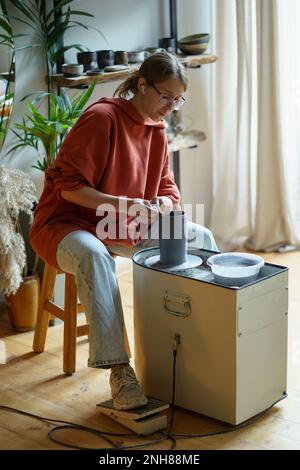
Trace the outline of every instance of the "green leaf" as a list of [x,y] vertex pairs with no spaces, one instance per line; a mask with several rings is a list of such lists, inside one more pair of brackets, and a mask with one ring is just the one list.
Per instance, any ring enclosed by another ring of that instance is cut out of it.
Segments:
[[64,46],[55,51],[51,57],[51,61],[55,64],[56,60],[60,58],[64,53],[73,48],[82,51],[83,46],[79,44],[74,44],[72,45]]
[[56,102],[58,106],[59,110],[60,110],[64,113],[66,110],[66,105],[64,100],[64,96],[59,96],[59,94],[56,98]]
[[39,15],[39,10],[37,10],[36,6],[31,0],[27,0],[27,8],[31,14],[34,19],[33,21],[35,21],[39,22],[41,18],[40,13]]
[[57,10],[55,11],[62,9],[62,7],[63,7],[72,2],[74,0],[62,0],[60,1],[59,1],[53,9],[53,10]]
[[6,4],[5,0],[0,0],[0,6],[3,13],[3,14],[7,15],[8,14],[6,6]]
[[89,26],[86,25],[80,22],[72,20],[70,23],[70,26],[73,27],[77,27],[79,26],[87,30],[89,29]]
[[6,31],[11,37],[12,34],[12,30],[11,26],[9,22],[1,18],[0,19],[0,27]]
[[47,169],[48,165],[47,161],[44,157],[42,160],[38,160],[37,163],[37,165],[32,165],[32,168],[35,168],[44,172]]
[[65,101],[66,107],[69,111],[70,112],[72,111],[73,107],[72,101],[71,101],[70,97],[66,94],[64,94],[63,97]]
[[[25,24],[36,31],[40,31],[39,27],[34,23],[31,23],[21,18],[17,17],[13,15],[9,15],[9,19],[11,20],[11,19],[23,24]],[[13,0],[9,0],[11,1]]]
[[62,132],[62,126],[60,122],[56,122],[55,125],[55,129],[58,135],[59,134]]
[[15,34],[13,35],[13,39],[16,39],[17,38],[29,36],[29,34],[23,33],[18,33],[20,34]]
[[4,95],[3,94],[3,98],[1,100],[0,98],[0,102],[3,102],[12,99],[10,98],[14,98],[14,93],[12,92]]
[[49,96],[49,94],[48,92],[40,91],[35,91],[37,92],[32,92],[28,94],[27,94],[20,100],[21,102],[33,96],[37,96],[36,97],[32,102],[35,106],[36,103],[40,103],[43,99],[44,97]]
[[42,124],[46,122],[46,118],[41,114],[37,111],[37,110],[33,105],[32,103],[29,103],[29,107],[31,111],[33,116],[34,116],[34,121],[38,123]]
[[[80,15],[87,16],[93,18],[94,16],[93,14],[85,12],[86,11],[70,10],[70,14],[73,15]],[[62,16],[66,15],[66,13],[62,13]]]
[[69,27],[68,23],[65,23],[67,24],[61,22],[57,23],[53,22],[53,27],[49,27],[47,33],[47,41],[48,47],[52,47],[56,45],[59,40],[62,39],[66,31]]
[[82,110],[88,101],[92,94],[96,85],[97,81],[95,79],[83,93],[79,98],[77,102],[77,100],[75,100],[76,104],[74,105],[74,109],[77,111],[82,111]]
[[15,48],[15,51],[21,51],[19,50],[29,49],[35,47],[44,47],[44,45],[40,43],[36,44],[32,44],[19,47]]

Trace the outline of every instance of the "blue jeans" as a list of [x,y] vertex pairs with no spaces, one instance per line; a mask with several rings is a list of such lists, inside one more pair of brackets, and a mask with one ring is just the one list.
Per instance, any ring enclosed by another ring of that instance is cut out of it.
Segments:
[[[131,258],[134,253],[144,248],[158,245],[158,240],[155,234],[155,239],[142,240],[133,248],[126,248],[114,245],[107,248],[97,237],[86,231],[80,230],[69,233],[59,244],[56,256],[58,266],[64,271],[75,275],[79,298],[84,308],[90,328],[89,333],[89,353],[88,366],[98,368],[107,368],[114,364],[130,362],[125,349],[123,332],[124,322],[122,305],[115,268],[115,261],[109,252],[125,257]],[[218,251],[213,235],[208,229],[188,221],[187,227],[188,247],[201,248]]]

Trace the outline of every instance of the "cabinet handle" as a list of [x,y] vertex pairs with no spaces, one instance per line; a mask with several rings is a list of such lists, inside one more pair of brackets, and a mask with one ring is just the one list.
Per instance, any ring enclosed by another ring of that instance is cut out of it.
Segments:
[[183,317],[187,317],[191,315],[191,300],[190,296],[175,293],[165,292],[163,296],[163,305],[166,312],[173,315]]

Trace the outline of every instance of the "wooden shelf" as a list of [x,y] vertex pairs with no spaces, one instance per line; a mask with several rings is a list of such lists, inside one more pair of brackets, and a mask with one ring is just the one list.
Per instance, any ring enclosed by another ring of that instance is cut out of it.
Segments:
[[101,73],[98,75],[94,75],[90,76],[85,74],[77,77],[66,77],[62,74],[57,74],[52,76],[52,83],[57,86],[64,87],[75,87],[80,85],[89,84],[96,80],[98,84],[99,83],[103,83],[107,82],[121,79],[126,78],[129,74],[138,69],[138,67],[134,65],[135,66],[129,66],[127,70],[112,72]]
[[191,68],[195,68],[204,65],[211,64],[217,61],[218,57],[216,55],[212,54],[202,54],[200,55],[193,55],[189,56],[181,55],[177,55],[177,57],[186,67]]
[[[66,77],[62,74],[56,74],[52,76],[52,83],[57,86],[64,87],[75,87],[88,84],[96,80],[98,84],[105,83],[110,81],[119,80],[125,78],[132,72],[140,68],[136,65],[129,65],[127,70],[112,72],[107,72],[96,75],[91,76],[84,74],[80,76],[76,77]],[[179,60],[188,67],[193,68],[199,67],[199,66],[213,63],[217,61],[217,56],[210,54],[203,54],[201,55],[196,55],[190,56],[178,55]]]
[[181,132],[170,140],[170,136],[168,136],[168,148],[170,152],[175,152],[184,149],[197,147],[200,142],[206,140],[206,135],[203,131],[192,130],[190,131],[185,131]]

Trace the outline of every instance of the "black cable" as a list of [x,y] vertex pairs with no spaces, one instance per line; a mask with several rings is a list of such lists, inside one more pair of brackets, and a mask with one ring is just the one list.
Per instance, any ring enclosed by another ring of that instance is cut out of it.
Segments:
[[77,428],[93,430],[94,431],[102,432],[104,435],[119,436],[127,437],[132,436],[136,436],[136,433],[120,433],[120,434],[101,431],[81,425],[80,424],[67,421],[44,417],[37,415],[21,410],[11,407],[3,405],[0,405],[0,410],[3,409],[1,410],[12,412],[34,418],[43,421],[51,423],[60,423],[73,426]]
[[[122,450],[135,449],[144,447],[164,441],[169,439],[172,443],[171,449],[173,449],[174,438],[172,436],[168,436],[164,434],[158,439],[139,444],[130,445],[124,446],[120,446],[116,445],[113,441],[103,436],[103,433],[92,428],[84,427],[84,430],[81,426],[71,425],[66,425],[62,426],[57,426],[49,431],[48,434],[49,439],[61,445],[71,448],[82,450],[99,450],[103,451],[107,450],[112,451]],[[112,447],[107,448],[103,447],[98,448],[92,447],[81,446],[67,443],[53,436],[54,433],[61,430],[66,429],[66,428],[70,429],[70,428],[74,429],[83,430],[97,435],[98,434],[102,437],[104,437],[107,441],[111,443]],[[136,434],[130,434],[130,436],[136,436]],[[117,436],[117,433],[112,435]],[[150,435],[156,434],[155,432]],[[123,433],[122,436],[126,436]]]
[[230,429],[226,429],[218,431],[206,433],[196,434],[180,434],[172,433],[172,437],[183,439],[187,438],[200,437],[198,438],[205,437],[213,436],[217,435],[224,434],[236,431],[252,424],[262,416],[266,414],[271,408],[283,399],[287,397],[287,393],[285,395],[281,397],[275,402],[266,409],[262,411],[256,415],[243,422],[238,425],[228,425]]
[[[71,448],[82,450],[124,450],[145,447],[167,440],[171,440],[171,450],[174,449],[174,438],[163,433],[162,432],[149,434],[147,437],[154,435],[160,435],[159,439],[148,441],[144,443],[125,446],[116,446],[113,441],[106,436],[123,437],[137,437],[136,433],[114,433],[106,432],[68,421],[60,420],[44,417],[11,407],[0,405],[0,410],[3,410],[23,415],[45,422],[54,423],[61,423],[62,425],[55,427],[48,432],[49,439],[61,445]],[[110,443],[113,447],[106,448],[102,447],[98,448],[75,445],[76,444],[69,444],[53,436],[54,433],[67,428],[84,431],[98,435]],[[143,438],[147,436],[139,436]]]
[[168,436],[171,432],[172,427],[173,425],[175,409],[175,394],[176,374],[176,364],[177,350],[177,346],[176,349],[173,349],[173,369],[172,388],[172,394],[171,407],[170,420],[166,434],[167,432]]
[[[53,434],[58,431],[65,429],[69,429],[71,428],[75,430],[83,430],[94,434],[99,435],[105,440],[110,443],[113,448],[115,448],[116,447],[113,441],[107,437],[102,434],[102,433],[95,430],[92,429],[94,428],[89,428],[88,430],[84,428],[84,429],[80,426],[75,426],[73,423],[72,425],[66,424],[68,425],[63,425],[57,426],[52,429],[48,432],[48,436],[50,440],[59,444],[70,448],[82,450],[84,449],[88,449],[99,450],[99,448],[96,449],[88,447],[89,448],[73,444],[69,444],[59,439],[54,437]],[[108,450],[105,448],[100,448],[103,450]]]

